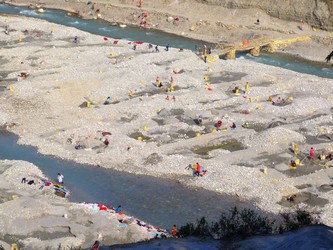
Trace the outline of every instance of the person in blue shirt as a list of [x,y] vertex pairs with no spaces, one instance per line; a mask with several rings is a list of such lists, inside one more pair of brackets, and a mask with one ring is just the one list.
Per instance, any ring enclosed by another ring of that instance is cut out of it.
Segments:
[[109,98],[108,96],[104,103],[104,105],[110,104],[111,100],[110,96]]
[[117,212],[115,213],[119,213],[122,209],[120,204],[115,211]]

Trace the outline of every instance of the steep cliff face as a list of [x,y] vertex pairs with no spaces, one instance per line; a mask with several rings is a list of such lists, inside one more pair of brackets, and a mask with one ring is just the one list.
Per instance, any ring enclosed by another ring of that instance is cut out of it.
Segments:
[[303,21],[315,27],[329,30],[333,30],[333,0],[278,0],[280,1],[272,0],[195,0],[199,2],[212,5],[217,5],[229,8],[256,8],[260,9],[264,11],[270,15],[282,19],[294,21]]

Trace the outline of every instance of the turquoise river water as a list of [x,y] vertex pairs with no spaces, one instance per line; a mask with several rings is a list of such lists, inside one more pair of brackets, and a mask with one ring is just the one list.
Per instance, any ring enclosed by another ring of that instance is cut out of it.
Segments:
[[[208,44],[201,41],[195,40],[166,33],[155,30],[151,30],[134,27],[127,27],[125,30],[117,26],[111,26],[109,23],[99,19],[95,20],[84,20],[77,17],[68,16],[66,11],[48,9],[47,8],[43,14],[37,14],[35,10],[30,9],[27,7],[18,7],[4,4],[0,4],[0,14],[7,14],[20,15],[42,19],[55,23],[71,27],[74,27],[80,30],[99,35],[117,39],[126,39],[132,41],[141,41],[164,46],[168,44],[172,47],[194,50],[196,46],[201,47],[205,44]],[[281,53],[276,53],[272,54],[266,53],[262,53],[260,57],[252,57],[244,53],[239,53],[237,56],[244,59],[292,70],[297,72],[310,74],[325,78],[333,78],[333,68],[329,65],[324,63],[324,57],[323,59],[323,63],[317,63],[295,56],[291,56]]]

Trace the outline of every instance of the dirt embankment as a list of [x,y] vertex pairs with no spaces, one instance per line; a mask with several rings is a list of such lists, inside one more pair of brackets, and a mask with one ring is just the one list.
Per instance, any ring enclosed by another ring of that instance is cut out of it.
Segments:
[[233,9],[239,9],[256,8],[260,9],[264,11],[271,16],[286,20],[295,21],[303,21],[314,27],[329,30],[333,30],[333,1],[329,0],[307,0],[301,1],[295,0],[279,1],[265,0],[267,1],[255,0],[194,0],[197,2],[213,5],[217,5]]

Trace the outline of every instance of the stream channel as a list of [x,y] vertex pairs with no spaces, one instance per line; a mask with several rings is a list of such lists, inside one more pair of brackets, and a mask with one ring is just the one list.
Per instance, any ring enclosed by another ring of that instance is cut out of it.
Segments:
[[[117,26],[113,26],[109,23],[100,19],[92,20],[81,19],[77,17],[68,16],[66,11],[50,9],[44,9],[45,12],[41,14],[36,13],[36,11],[27,7],[22,7],[0,4],[0,14],[19,15],[47,20],[47,21],[71,27],[94,34],[116,39],[125,39],[131,41],[140,41],[155,44],[162,46],[170,45],[170,47],[189,49],[194,51],[196,46],[201,47],[205,44],[209,46],[215,46],[204,42],[175,35],[151,29],[146,29],[128,26],[128,27],[124,29]],[[323,59],[323,63],[315,62],[295,56],[288,55],[283,53],[261,53],[260,57],[253,57],[246,53],[237,53],[236,56],[241,59],[251,60],[256,62],[287,69],[297,72],[314,75],[325,78],[333,78],[333,70],[331,65],[324,63],[324,57]]]
[[89,165],[84,165],[69,161],[65,161],[55,157],[39,154],[36,148],[31,146],[17,145],[18,135],[1,130],[0,135],[0,160],[21,160],[31,162],[40,168],[46,176],[52,179],[56,179],[57,172],[63,173],[65,185],[71,192],[69,200],[73,202],[94,202],[117,207],[120,203],[125,213],[136,217],[155,226],[170,229],[173,224],[183,225],[191,221],[193,222],[203,216],[210,220],[217,220],[222,212],[227,210],[234,206],[240,207],[249,206],[234,197],[219,195],[216,193],[201,189],[195,190],[190,189],[172,180],[161,179],[147,176],[135,175]]
[[[113,206],[121,204],[125,212],[141,219],[156,226],[170,229],[173,224],[183,225],[187,222],[194,221],[203,215],[209,220],[217,220],[221,212],[235,205],[240,207],[249,206],[250,202],[241,202],[235,197],[225,196],[204,190],[195,190],[189,189],[174,181],[144,176],[134,175],[96,167],[97,166],[82,165],[53,157],[39,154],[34,147],[17,145],[18,136],[2,130],[0,136],[0,159],[19,160],[28,161],[38,166],[49,178],[54,179],[59,171],[65,176],[64,180],[67,188],[71,191],[70,201],[77,202],[95,202]],[[203,46],[204,42],[181,37],[153,30],[147,30],[131,27],[124,29],[119,28],[101,20],[85,20],[68,16],[65,11],[46,9],[44,14],[39,14],[27,7],[18,7],[0,4],[0,14],[21,15],[43,19],[55,23],[72,27],[95,34],[113,38],[147,42],[164,46],[169,43],[171,47],[195,50],[195,46]],[[298,72],[311,74],[326,78],[333,78],[333,71],[330,66],[283,54],[263,54],[257,59],[243,53],[238,55],[239,59],[251,60],[292,70]]]

